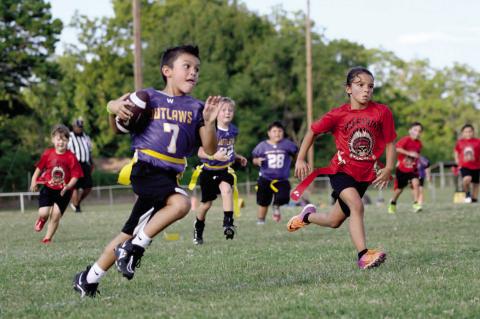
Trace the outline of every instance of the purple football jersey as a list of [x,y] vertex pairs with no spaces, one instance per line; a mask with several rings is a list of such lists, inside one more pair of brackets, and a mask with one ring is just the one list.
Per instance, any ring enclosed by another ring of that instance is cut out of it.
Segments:
[[283,139],[277,144],[271,144],[265,140],[259,143],[252,152],[253,158],[264,158],[260,170],[259,175],[267,179],[272,180],[276,179],[279,180],[288,180],[292,158],[298,151],[298,146],[288,139]]
[[[179,159],[190,156],[198,144],[198,130],[203,124],[203,102],[200,101],[190,96],[169,96],[152,88],[144,89],[148,94],[150,99],[147,107],[152,109],[152,116],[151,120],[145,129],[140,133],[132,133],[132,149],[140,150],[143,149],[149,149],[172,158]],[[170,161],[156,158],[138,151],[138,159],[149,163],[155,166],[178,172],[183,172],[186,165],[174,163]]]
[[235,154],[234,147],[235,139],[238,134],[238,130],[233,124],[229,124],[229,126],[227,130],[217,127],[217,140],[218,142],[217,147],[217,151],[222,150],[220,149],[225,149],[228,157],[227,161],[210,160],[206,159],[201,159],[202,162],[208,164],[208,166],[205,166],[205,169],[216,169],[207,167],[210,166],[224,166],[233,163],[235,160]]
[[422,156],[420,156],[420,157],[417,164],[417,168],[419,176],[419,178],[425,178],[426,176],[426,169],[430,166],[430,162],[429,161],[426,157]]

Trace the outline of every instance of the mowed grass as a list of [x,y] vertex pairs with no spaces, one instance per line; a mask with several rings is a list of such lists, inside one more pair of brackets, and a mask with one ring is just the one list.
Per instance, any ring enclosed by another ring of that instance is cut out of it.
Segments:
[[167,233],[180,233],[180,240],[168,241],[161,233],[147,251],[134,279],[128,282],[112,268],[100,284],[100,297],[82,299],[72,289],[73,275],[95,261],[105,245],[119,230],[128,216],[131,205],[105,206],[84,205],[85,213],[75,214],[68,210],[51,245],[40,244],[41,235],[32,231],[37,212],[1,212],[0,253],[0,318],[331,318],[480,318],[480,255],[478,229],[480,222],[480,205],[451,203],[452,191],[437,194],[437,202],[427,204],[424,212],[415,215],[410,209],[410,194],[403,194],[396,216],[387,215],[385,206],[366,206],[366,227],[369,246],[382,248],[388,252],[387,262],[379,268],[363,271],[356,267],[356,253],[350,240],[346,223],[339,229],[327,229],[312,225],[295,233],[287,233],[285,225],[289,217],[297,213],[299,208],[283,208],[284,217],[281,223],[272,222],[270,214],[266,226],[255,225],[256,205],[253,197],[247,199],[247,205],[236,222],[238,231],[233,241],[224,240],[221,226],[222,212],[218,201],[208,214],[204,246],[193,246],[191,238],[194,213],[173,225]]

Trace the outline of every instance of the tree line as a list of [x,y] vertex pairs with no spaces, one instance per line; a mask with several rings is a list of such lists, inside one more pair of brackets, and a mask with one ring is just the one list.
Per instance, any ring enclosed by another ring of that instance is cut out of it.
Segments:
[[[0,191],[23,190],[27,189],[25,173],[33,170],[33,164],[50,142],[49,131],[54,123],[70,124],[73,118],[81,116],[85,119],[85,129],[93,139],[95,157],[123,157],[131,155],[128,137],[114,135],[108,128],[105,106],[108,101],[133,90],[133,62],[131,0],[112,0],[114,16],[93,19],[77,14],[70,24],[78,33],[78,43],[67,47],[60,56],[54,54],[63,25],[60,20],[52,18],[50,4],[42,0],[4,0],[0,6],[3,21],[0,25],[0,144]],[[266,138],[266,129],[269,123],[279,119],[285,124],[288,136],[299,144],[306,130],[305,83],[305,32],[303,12],[288,13],[278,6],[266,17],[252,12],[240,1],[222,0],[178,0],[148,1],[141,2],[144,86],[162,89],[163,83],[159,66],[162,51],[169,46],[191,43],[199,45],[201,57],[200,81],[194,92],[195,98],[204,99],[211,94],[229,96],[237,102],[235,122],[240,131],[236,148],[239,153],[248,155],[259,141]],[[374,71],[376,87],[373,100],[389,105],[393,112],[398,135],[406,135],[409,123],[420,120],[424,126],[424,153],[433,161],[450,160],[459,128],[465,123],[480,124],[479,99],[480,73],[467,65],[458,64],[440,69],[433,68],[427,60],[404,61],[391,52],[366,48],[360,44],[345,40],[329,40],[316,31],[312,34],[314,119],[348,100],[344,91],[345,75],[349,68],[360,64]],[[334,151],[331,137],[321,137],[316,146],[316,165],[326,164]]]

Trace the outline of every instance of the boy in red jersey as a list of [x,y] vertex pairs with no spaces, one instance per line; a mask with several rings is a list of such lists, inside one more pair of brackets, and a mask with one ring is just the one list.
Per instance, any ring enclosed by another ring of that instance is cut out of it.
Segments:
[[409,130],[409,135],[402,138],[396,143],[397,161],[397,165],[395,174],[394,189],[394,193],[388,207],[388,213],[392,214],[396,213],[396,203],[403,190],[409,183],[411,184],[413,199],[413,208],[414,212],[419,212],[422,210],[422,206],[419,202],[420,183],[419,179],[417,166],[419,161],[422,144],[420,140],[420,136],[423,130],[422,124],[418,122],[411,123]]
[[[480,139],[474,137],[474,129],[472,125],[466,123],[461,130],[461,137],[457,142],[454,149],[455,161],[460,169],[462,177],[462,182],[463,190],[466,194],[465,201],[467,203],[476,203],[478,200],[480,169]],[[472,184],[472,192],[470,192],[470,184]]]
[[[150,97],[143,107],[151,110],[152,115],[143,131],[131,133],[132,148],[136,153],[136,160],[131,169],[130,179],[133,191],[138,196],[128,219],[119,233],[111,240],[95,263],[75,275],[72,287],[82,296],[95,297],[100,280],[114,264],[119,272],[129,280],[133,278],[145,250],[150,244],[154,237],[173,223],[187,215],[191,207],[191,202],[186,191],[179,186],[177,178],[186,168],[186,159],[200,143],[207,154],[214,154],[217,146],[215,123],[219,109],[220,96],[208,97],[205,103],[190,96],[198,81],[200,65],[199,50],[196,46],[186,45],[167,49],[162,56],[161,71],[165,86],[162,91],[152,88],[142,89]],[[136,92],[128,94],[107,103],[110,125],[116,132],[115,116],[125,119],[130,118],[131,112],[127,106],[134,105],[126,97],[141,103]]]
[[[291,233],[311,223],[325,227],[338,228],[350,216],[349,230],[354,245],[358,253],[358,268],[365,269],[375,267],[384,262],[386,255],[382,250],[367,249],[364,225],[364,207],[362,198],[371,183],[380,188],[384,187],[388,184],[394,164],[395,152],[393,141],[396,137],[392,113],[387,106],[371,101],[374,84],[374,78],[370,71],[362,67],[355,67],[348,72],[346,84],[346,91],[350,98],[350,102],[328,112],[320,119],[313,123],[303,140],[295,166],[295,175],[302,180],[310,173],[311,169],[305,160],[308,151],[317,135],[330,132],[334,135],[337,152],[333,158],[327,170],[333,190],[332,196],[336,202],[329,214],[318,214],[314,205],[309,204],[305,206],[300,214],[292,217],[286,226]],[[376,162],[386,148],[387,165],[382,169],[376,169]]]
[[69,131],[67,127],[63,125],[57,125],[52,129],[51,136],[54,147],[45,150],[40,159],[36,164],[36,168],[32,178],[30,189],[33,193],[38,190],[38,184],[45,184],[40,191],[39,200],[39,207],[38,218],[34,227],[35,231],[40,232],[43,228],[46,221],[50,218],[46,234],[42,241],[46,244],[50,243],[58,227],[60,219],[63,215],[72,195],[72,190],[78,179],[83,176],[81,167],[73,153],[67,149],[69,137]]

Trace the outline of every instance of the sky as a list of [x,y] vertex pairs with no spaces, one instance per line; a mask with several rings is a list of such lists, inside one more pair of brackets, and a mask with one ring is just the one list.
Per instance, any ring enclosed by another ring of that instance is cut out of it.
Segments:
[[[456,62],[469,65],[480,72],[480,1],[475,0],[316,0],[310,0],[310,15],[315,24],[314,31],[323,33],[327,40],[345,39],[362,44],[368,48],[379,48],[393,52],[403,60],[420,59],[427,59],[433,67],[440,68],[451,66]],[[53,16],[62,20],[66,26],[76,10],[91,17],[112,16],[113,13],[110,0],[50,0]],[[251,10],[261,15],[270,14],[272,7],[280,6],[287,11],[306,11],[306,0],[240,0]],[[66,28],[61,36],[61,43],[75,43],[76,33],[70,28]],[[63,44],[59,45],[58,52],[62,51]]]

